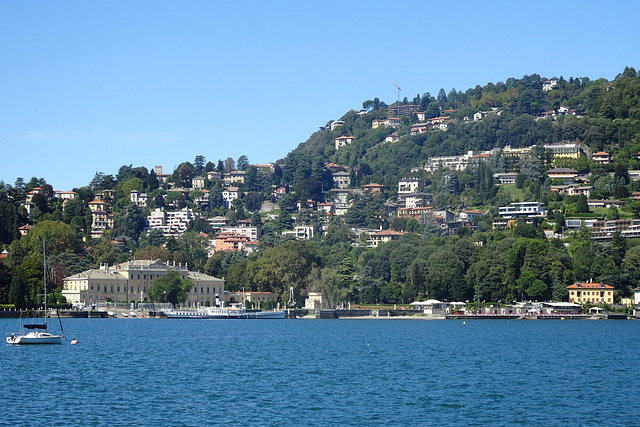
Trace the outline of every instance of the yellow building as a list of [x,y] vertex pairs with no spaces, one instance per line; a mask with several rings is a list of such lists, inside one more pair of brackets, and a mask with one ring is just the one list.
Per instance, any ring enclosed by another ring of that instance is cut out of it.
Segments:
[[588,302],[592,304],[611,304],[615,301],[613,296],[614,288],[610,286],[600,283],[576,283],[567,287],[569,294],[569,301],[573,303],[583,304]]

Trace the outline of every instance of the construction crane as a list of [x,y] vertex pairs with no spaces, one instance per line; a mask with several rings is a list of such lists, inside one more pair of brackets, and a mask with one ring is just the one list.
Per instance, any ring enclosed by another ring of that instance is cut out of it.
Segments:
[[397,102],[398,114],[399,116],[400,108],[400,94],[401,88],[394,82],[392,82],[393,84],[397,89]]

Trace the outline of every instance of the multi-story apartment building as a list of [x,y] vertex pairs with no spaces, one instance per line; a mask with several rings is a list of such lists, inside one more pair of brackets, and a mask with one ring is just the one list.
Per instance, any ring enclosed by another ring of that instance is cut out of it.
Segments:
[[145,229],[145,231],[154,230],[154,229],[161,230],[164,236],[169,236],[179,234],[183,234],[186,230],[189,222],[199,217],[199,213],[195,212],[189,208],[183,208],[183,210],[166,212],[159,208],[156,208],[147,218],[148,225]]

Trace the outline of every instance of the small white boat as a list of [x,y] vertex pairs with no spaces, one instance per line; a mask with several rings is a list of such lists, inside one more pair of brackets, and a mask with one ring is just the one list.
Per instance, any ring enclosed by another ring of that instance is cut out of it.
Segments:
[[48,292],[46,284],[46,260],[45,243],[43,238],[43,267],[44,277],[43,281],[44,295],[44,323],[21,324],[20,333],[12,333],[6,337],[6,342],[11,345],[26,344],[61,344],[64,337],[64,331],[62,327],[61,317],[57,316],[60,322],[60,334],[53,334],[48,332],[47,317],[48,319],[47,300],[47,296]]
[[134,311],[130,311],[132,312],[129,312],[129,316],[132,317],[137,317],[137,315]]

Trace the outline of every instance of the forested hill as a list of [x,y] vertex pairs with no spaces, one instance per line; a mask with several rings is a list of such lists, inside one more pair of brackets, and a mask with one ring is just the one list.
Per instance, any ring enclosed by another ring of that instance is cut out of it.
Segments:
[[[339,119],[345,123],[331,131],[329,126],[312,134],[306,142],[302,143],[279,163],[287,164],[283,178],[291,185],[312,173],[312,165],[332,163],[360,171],[361,184],[376,182],[393,189],[399,177],[409,175],[411,168],[421,165],[431,156],[460,155],[470,150],[481,151],[508,146],[519,147],[568,141],[582,143],[593,151],[608,151],[614,158],[628,163],[640,149],[640,77],[633,68],[627,67],[614,80],[558,77],[552,90],[543,90],[543,78],[536,74],[471,88],[463,92],[452,89],[448,94],[442,88],[435,98],[429,93],[418,95],[410,101],[406,98],[399,104],[406,105],[417,104],[425,119],[446,116],[447,131],[433,130],[417,135],[410,135],[410,125],[420,122],[415,112],[401,116],[402,126],[396,129],[384,126],[372,130],[372,121],[387,118],[390,107],[377,99],[364,101],[362,112],[351,110]],[[546,111],[570,108],[571,113],[548,120],[540,119]],[[354,136],[354,142],[336,151],[333,141],[340,136]],[[398,133],[399,140],[394,143],[384,143],[385,137],[393,132]],[[482,120],[474,122],[473,115],[478,112],[490,112]]]

